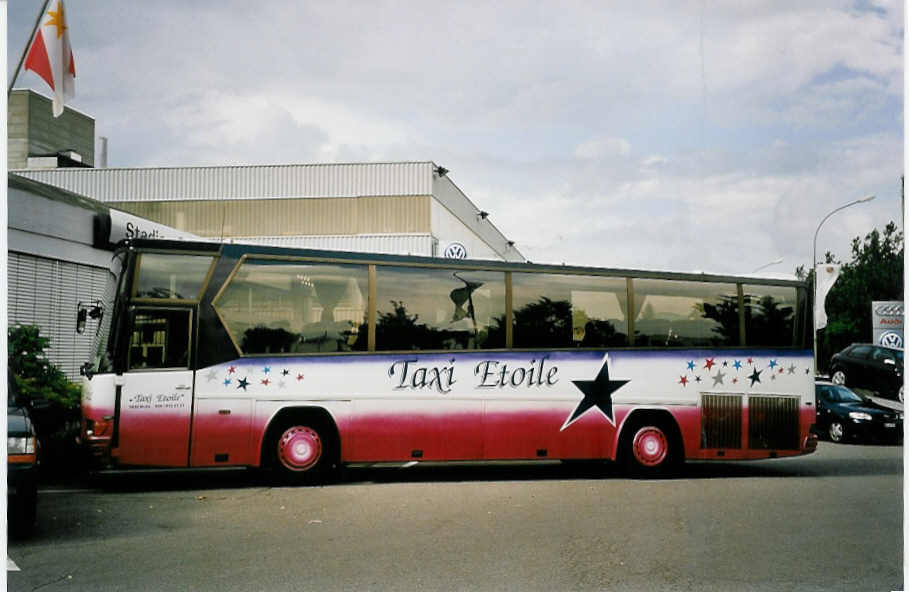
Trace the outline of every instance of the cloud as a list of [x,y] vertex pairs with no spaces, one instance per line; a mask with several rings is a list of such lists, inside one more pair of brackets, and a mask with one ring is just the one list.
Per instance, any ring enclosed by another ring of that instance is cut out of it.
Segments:
[[[878,193],[876,202],[838,214],[821,233],[833,250],[845,255],[851,238],[898,217],[903,143],[903,4],[897,1],[701,2],[528,4],[524,2],[426,4],[422,2],[252,3],[228,0],[215,4],[162,0],[146,11],[129,4],[84,0],[68,9],[78,72],[75,107],[96,117],[98,134],[110,137],[110,164],[128,166],[401,160],[433,160],[450,169],[452,178],[532,260],[745,272],[783,255],[791,269],[807,258],[816,225],[826,212],[860,195]],[[34,19],[33,6],[19,2],[9,5],[9,73]],[[29,72],[19,82],[41,90],[40,80]]]

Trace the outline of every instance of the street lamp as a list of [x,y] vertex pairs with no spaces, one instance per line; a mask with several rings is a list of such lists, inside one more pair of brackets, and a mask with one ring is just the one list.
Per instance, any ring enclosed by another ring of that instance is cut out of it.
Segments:
[[812,269],[814,272],[814,292],[812,300],[813,302],[812,319],[813,333],[813,352],[814,370],[815,376],[817,373],[817,329],[816,324],[817,292],[816,288],[817,286],[817,237],[821,227],[833,214],[851,206],[871,201],[875,198],[875,195],[870,195],[850,202],[831,211],[822,219],[817,228],[814,236],[812,260]]
[[783,258],[779,258],[775,260],[774,260],[763,265],[753,270],[751,273],[755,273],[770,266],[782,263],[784,259]]

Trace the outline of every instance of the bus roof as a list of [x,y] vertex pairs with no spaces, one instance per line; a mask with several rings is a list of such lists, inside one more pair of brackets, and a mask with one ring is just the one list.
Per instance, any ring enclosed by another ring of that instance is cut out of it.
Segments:
[[126,249],[206,252],[219,253],[229,257],[239,258],[243,255],[261,255],[279,257],[296,257],[333,260],[337,262],[395,264],[422,264],[466,269],[477,268],[502,271],[587,274],[648,279],[668,279],[699,282],[740,283],[805,287],[806,280],[764,277],[687,272],[582,266],[472,259],[453,259],[425,256],[384,254],[378,253],[282,247],[248,243],[206,240],[126,239],[117,244],[116,250]]

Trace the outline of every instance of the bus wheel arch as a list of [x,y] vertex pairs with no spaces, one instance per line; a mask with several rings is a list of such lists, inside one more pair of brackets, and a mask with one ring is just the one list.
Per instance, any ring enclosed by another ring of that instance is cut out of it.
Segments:
[[628,473],[636,477],[650,478],[671,475],[679,470],[685,458],[684,443],[678,423],[669,411],[660,409],[640,409],[632,412],[623,423],[619,436],[616,459]]
[[322,482],[333,468],[339,464],[340,456],[340,439],[337,425],[329,412],[321,407],[287,407],[280,410],[272,419],[263,438],[260,454],[260,466],[270,471],[272,475],[278,482],[290,484],[312,484]]

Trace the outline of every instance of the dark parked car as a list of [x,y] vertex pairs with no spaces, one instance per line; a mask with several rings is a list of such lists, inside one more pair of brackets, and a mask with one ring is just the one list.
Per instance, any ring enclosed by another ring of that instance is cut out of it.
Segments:
[[8,526],[12,535],[23,535],[30,532],[36,517],[39,447],[34,424],[30,416],[30,410],[24,401],[20,399],[13,377],[8,374],[8,402],[7,445],[8,461],[7,490],[8,496],[7,510]]
[[852,344],[832,357],[830,368],[831,381],[836,384],[867,389],[876,391],[880,396],[903,401],[903,350],[870,344]]
[[847,387],[826,382],[816,382],[816,407],[817,417],[815,430],[821,435],[826,435],[832,442],[841,442],[851,438],[895,442],[901,440],[902,432],[903,412],[892,408],[881,405],[859,395]]

